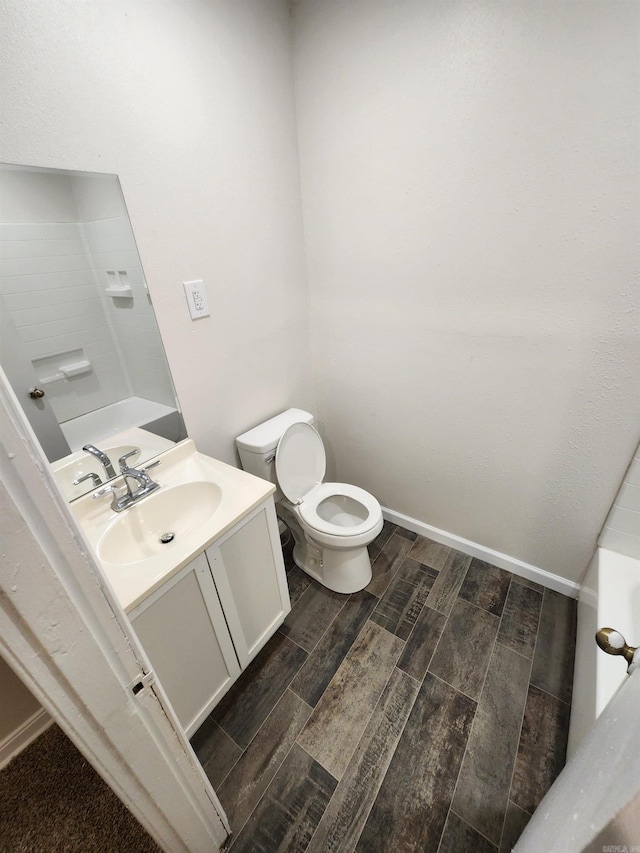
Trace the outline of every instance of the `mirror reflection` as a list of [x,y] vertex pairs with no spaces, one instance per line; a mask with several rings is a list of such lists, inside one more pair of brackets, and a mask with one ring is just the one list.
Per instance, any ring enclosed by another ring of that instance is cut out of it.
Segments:
[[45,452],[64,494],[71,500],[119,474],[118,458],[137,450],[128,463],[138,465],[187,437],[118,178],[111,175],[0,164],[0,362]]

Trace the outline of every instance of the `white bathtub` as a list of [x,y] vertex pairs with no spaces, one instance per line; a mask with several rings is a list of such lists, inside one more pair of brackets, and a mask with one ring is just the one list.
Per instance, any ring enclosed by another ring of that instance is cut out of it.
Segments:
[[591,563],[579,597],[577,639],[571,717],[568,748],[568,758],[572,756],[599,715],[626,678],[626,661],[621,657],[608,655],[596,646],[595,631],[604,627],[614,628],[622,633],[631,646],[640,645],[640,561],[599,547]]
[[[80,451],[87,443],[96,444],[103,440],[132,427],[146,427],[163,418],[177,415],[177,410],[169,406],[133,396],[65,422],[60,425],[72,452]],[[174,438],[171,434],[166,438]]]

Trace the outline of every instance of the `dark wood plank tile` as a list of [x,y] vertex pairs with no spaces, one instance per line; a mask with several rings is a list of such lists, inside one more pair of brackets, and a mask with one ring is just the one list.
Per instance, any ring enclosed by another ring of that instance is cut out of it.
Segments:
[[309,718],[312,709],[290,690],[286,690],[240,759],[217,791],[234,833],[239,832],[251,814],[293,745],[297,736]]
[[336,786],[336,780],[295,743],[255,810],[232,845],[233,853],[286,853],[305,851]]
[[247,668],[212,713],[212,717],[229,736],[242,748],[246,748],[251,740],[307,658],[307,653],[297,645],[277,632]]
[[441,570],[452,553],[452,549],[423,536],[417,536],[409,554],[411,558],[436,570],[437,571]]
[[288,583],[291,606],[293,608],[304,592],[314,583],[313,579],[295,564],[294,564],[287,572],[287,583]]
[[494,649],[463,760],[452,806],[457,815],[494,844],[499,845],[506,811],[528,689],[530,662],[515,652],[497,644]]
[[402,640],[369,621],[359,635],[317,705],[309,721],[298,738],[298,742],[337,779],[341,778],[394,668],[403,646]]
[[543,585],[518,575],[514,574],[513,576],[513,580],[523,586],[533,589],[542,594],[545,588]]
[[318,826],[307,853],[324,853],[337,850],[352,850],[366,821],[410,712],[420,684],[395,668],[353,756]]
[[190,742],[206,774],[214,788],[218,787],[243,752],[240,748],[218,725],[212,718],[208,717],[191,739]]
[[314,582],[302,594],[280,627],[279,631],[310,653],[316,645],[328,627],[347,601],[347,596],[332,591],[318,583]]
[[382,530],[368,547],[371,562],[377,557],[391,536],[397,529],[395,524],[387,520],[384,520]]
[[375,851],[436,851],[445,823],[475,708],[476,703],[428,673],[414,705],[356,848],[364,853]]
[[408,557],[404,561],[371,615],[372,621],[404,640],[408,638],[422,609],[431,588],[437,576],[436,571]]
[[510,799],[518,806],[531,814],[534,810],[563,767],[565,762],[570,712],[570,706],[530,684],[511,790]]
[[575,650],[577,601],[549,589],[545,589],[544,593],[531,679],[531,683],[567,703],[571,703]]
[[498,848],[470,826],[451,810],[447,819],[438,850],[438,853],[481,853],[497,853]]
[[498,616],[501,615],[510,585],[511,573],[476,558],[472,558],[470,565],[459,593],[460,597]]
[[413,543],[397,534],[393,533],[371,565],[373,576],[366,591],[380,597],[384,592],[410,550]]
[[399,524],[396,529],[398,534],[399,535],[411,541],[415,541],[418,535],[414,532],[402,527]]
[[310,705],[314,708],[379,600],[364,590],[350,596],[291,684],[291,689]]
[[532,588],[517,583],[512,579],[502,614],[497,641],[508,648],[532,660],[534,653],[542,600],[542,594]]
[[472,558],[457,551],[451,551],[444,564],[429,594],[426,603],[431,608],[448,616],[454,604]]
[[407,641],[398,663],[398,667],[419,681],[423,680],[447,620],[447,617],[425,605],[422,610]]
[[500,847],[500,853],[510,853],[519,839],[531,816],[525,811],[510,800],[507,809]]
[[429,671],[476,701],[480,695],[499,625],[498,617],[459,598],[452,610],[429,667]]

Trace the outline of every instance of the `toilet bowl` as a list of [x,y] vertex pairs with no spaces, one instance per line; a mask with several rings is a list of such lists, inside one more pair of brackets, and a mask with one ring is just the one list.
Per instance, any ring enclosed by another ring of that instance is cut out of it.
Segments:
[[343,593],[357,592],[367,586],[372,576],[367,546],[379,533],[383,524],[381,507],[376,499],[363,489],[344,483],[325,483],[326,455],[321,437],[312,424],[313,418],[309,413],[296,409],[291,409],[238,437],[237,444],[243,468],[277,484],[276,507],[278,514],[290,528],[294,541],[293,559],[299,567],[331,590]]

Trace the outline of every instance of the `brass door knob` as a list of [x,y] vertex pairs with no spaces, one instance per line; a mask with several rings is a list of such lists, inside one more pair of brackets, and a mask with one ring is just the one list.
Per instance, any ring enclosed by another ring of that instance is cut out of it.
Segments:
[[640,647],[633,647],[628,645],[623,635],[615,629],[606,627],[600,629],[595,636],[596,642],[599,647],[608,654],[615,655],[622,655],[628,663],[628,673],[632,672],[634,668],[640,664]]
[[34,387],[29,390],[29,397],[33,399],[39,399],[45,396],[45,391],[42,389]]

